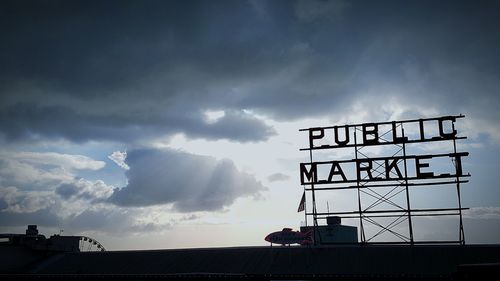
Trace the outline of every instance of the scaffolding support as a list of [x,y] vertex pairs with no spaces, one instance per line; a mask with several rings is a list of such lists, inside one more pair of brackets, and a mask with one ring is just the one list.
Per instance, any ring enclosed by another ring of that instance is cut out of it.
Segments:
[[[317,127],[299,130],[309,132],[309,147],[299,150],[309,150],[309,163],[301,163],[301,179],[305,192],[311,192],[312,205],[311,212],[305,212],[305,217],[312,216],[315,238],[319,219],[323,220],[330,216],[338,216],[342,218],[359,220],[360,243],[381,243],[377,240],[383,234],[388,233],[394,235],[398,241],[386,241],[386,242],[412,245],[424,243],[452,243],[465,244],[465,236],[463,224],[462,211],[468,209],[461,206],[461,184],[469,182],[465,178],[471,175],[463,173],[461,157],[468,156],[467,152],[457,152],[457,141],[467,137],[458,136],[455,126],[456,119],[466,117],[463,115],[431,118],[325,127]],[[416,241],[414,234],[413,217],[432,217],[435,216],[459,216],[459,234],[457,240],[434,241]],[[442,186],[450,184],[456,184],[457,206],[449,208],[412,209],[411,188]],[[318,197],[331,190],[339,191],[346,190],[357,190],[357,206],[356,210],[329,212],[318,212],[316,204]],[[421,155],[408,155],[408,145],[437,141],[453,143],[453,153],[448,153]],[[342,159],[334,161],[313,162],[315,150],[354,147],[354,159]],[[424,172],[420,169],[429,167],[428,163],[419,161],[435,157],[450,157],[455,167],[454,173],[435,175],[431,172]],[[393,146],[390,157],[370,157],[365,148],[374,146]],[[348,179],[340,169],[340,164],[351,164],[356,164],[356,179]],[[425,128],[426,122],[439,122],[439,135],[427,138]],[[317,165],[332,165],[328,179],[317,179],[318,175]],[[325,131],[333,129],[335,143],[315,145],[315,141],[321,140],[326,136]],[[419,137],[411,137],[405,131],[405,126],[411,123],[419,126]],[[346,134],[345,139],[340,141],[338,135],[338,127],[344,127]],[[409,175],[409,159],[415,163],[412,167],[416,169],[416,175]],[[444,122],[451,122],[451,132],[444,132]],[[374,233],[367,233],[367,224],[377,229]],[[378,131],[382,125],[391,128],[382,132]],[[335,175],[342,175],[342,180],[332,180]],[[406,228],[396,227],[405,222],[408,224]],[[361,177],[361,170],[367,174]]]

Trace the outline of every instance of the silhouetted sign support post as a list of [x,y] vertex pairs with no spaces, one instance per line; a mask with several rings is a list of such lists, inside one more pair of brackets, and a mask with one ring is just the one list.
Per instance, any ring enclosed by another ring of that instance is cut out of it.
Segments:
[[[468,182],[469,173],[464,173],[462,163],[463,158],[468,156],[468,152],[458,152],[456,142],[467,137],[459,136],[455,126],[457,120],[466,117],[463,115],[430,118],[324,127],[317,127],[299,130],[308,133],[309,147],[300,149],[302,151],[309,151],[309,163],[300,163],[300,180],[306,191],[310,192],[312,201],[310,213],[306,208],[306,218],[311,215],[315,227],[318,221],[332,215],[359,219],[361,243],[373,243],[375,238],[383,233],[391,233],[400,239],[402,243],[417,243],[414,238],[412,216],[459,216],[459,236],[457,241],[418,241],[419,243],[456,242],[464,245],[465,241],[462,219],[462,209],[460,191],[461,184]],[[457,200],[457,207],[446,208],[411,209],[410,188],[426,186],[437,186],[456,184]],[[357,210],[342,212],[318,212],[316,205],[317,193],[329,190],[357,190]],[[408,154],[408,145],[417,145],[432,142],[452,143],[452,148],[442,153],[424,153]],[[326,150],[341,149],[345,151],[350,148],[354,149],[353,157],[331,160],[314,161],[313,154]],[[441,161],[440,163],[454,163],[447,171],[433,171],[433,161]],[[365,223],[379,227],[380,231],[371,236],[366,236]],[[405,220],[408,220],[408,230],[404,234],[394,228]],[[387,226],[376,221],[376,218],[395,218]],[[383,152],[390,151],[387,155],[380,154],[370,155],[370,150],[377,149]],[[396,202],[397,194],[404,194],[404,202]],[[368,197],[375,201],[368,205],[363,197]],[[383,203],[393,208],[382,207]]]

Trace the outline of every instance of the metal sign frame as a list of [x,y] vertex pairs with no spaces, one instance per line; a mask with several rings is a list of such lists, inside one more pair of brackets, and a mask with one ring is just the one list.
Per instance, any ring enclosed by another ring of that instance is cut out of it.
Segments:
[[[452,116],[372,123],[366,123],[337,126],[306,128],[298,131],[308,132],[309,147],[300,149],[309,152],[309,163],[300,163],[300,179],[305,191],[311,194],[312,202],[312,211],[305,210],[306,224],[308,217],[312,217],[313,226],[318,226],[318,220],[323,220],[330,216],[359,219],[360,243],[378,243],[374,239],[387,232],[398,238],[398,242],[380,242],[384,243],[411,244],[420,243],[451,243],[466,244],[461,211],[468,209],[461,206],[461,184],[467,183],[470,175],[463,172],[462,159],[470,153],[457,151],[457,140],[467,139],[463,136],[459,136],[455,126],[456,120],[466,117],[462,115]],[[423,216],[459,216],[458,239],[438,241],[415,241],[412,218]],[[411,208],[410,188],[428,186],[453,185],[456,187],[457,201],[453,208]],[[316,199],[319,193],[327,192],[333,190],[357,190],[357,210],[333,212],[317,212]],[[407,154],[408,145],[427,142],[441,142],[452,143],[452,153],[411,155]],[[313,161],[315,153],[322,149],[353,148],[353,158],[328,161]],[[450,158],[455,172],[439,174],[427,171],[430,167],[428,161],[439,157]],[[365,150],[374,146],[394,146],[392,156],[379,157],[369,157]],[[418,126],[418,133],[413,136],[405,135],[405,126]],[[320,178],[318,171],[318,167],[330,166],[328,177]],[[365,228],[366,223],[375,226],[378,230],[374,235],[367,235]],[[437,128],[435,135],[429,137],[426,128],[430,124]],[[319,141],[324,141],[327,134],[334,136],[329,144],[315,145]],[[350,179],[344,171],[346,165],[350,165],[357,172],[348,174]],[[395,227],[406,221],[409,227],[403,232]],[[397,195],[406,197],[403,204],[394,200]],[[413,170],[411,176],[409,172],[410,163]],[[385,223],[381,223],[380,219],[385,219]],[[388,208],[381,205],[393,206]],[[371,198],[370,202],[365,197]],[[384,132],[379,130],[385,128]]]

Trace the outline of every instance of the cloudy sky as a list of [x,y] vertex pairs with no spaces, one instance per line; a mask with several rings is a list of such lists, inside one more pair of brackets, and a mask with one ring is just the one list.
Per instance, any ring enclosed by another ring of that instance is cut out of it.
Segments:
[[[130,249],[249,245],[267,245],[263,239],[269,232],[286,227],[298,228],[304,219],[303,214],[295,212],[302,193],[299,178],[299,163],[307,160],[307,153],[299,151],[307,142],[307,136],[297,129],[318,126],[464,114],[467,118],[458,120],[460,134],[469,138],[459,143],[459,150],[471,152],[462,165],[473,176],[463,190],[463,204],[472,209],[465,214],[466,240],[471,243],[500,243],[500,188],[497,183],[500,164],[500,66],[500,1],[277,1],[228,1],[1,1],[0,10],[0,232],[23,232],[27,224],[38,224],[42,233],[49,235],[63,229],[65,234],[82,234],[94,237],[109,249]],[[423,239],[456,238],[458,231],[453,220],[422,219],[418,237]],[[414,191],[416,204],[448,202],[453,195],[439,190]],[[335,210],[347,205],[352,195],[330,194],[319,203]],[[435,152],[436,147],[418,148]]]

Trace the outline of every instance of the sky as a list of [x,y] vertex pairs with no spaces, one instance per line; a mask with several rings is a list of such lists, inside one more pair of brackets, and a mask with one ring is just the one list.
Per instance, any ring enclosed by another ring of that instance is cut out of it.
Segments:
[[[23,233],[27,224],[37,224],[42,234],[90,235],[110,250],[268,245],[263,239],[268,233],[287,227],[298,229],[304,222],[304,215],[296,211],[304,188],[300,184],[299,163],[308,161],[308,153],[299,150],[307,145],[307,134],[298,131],[302,128],[465,114],[457,123],[459,134],[468,138],[459,142],[458,149],[470,153],[462,165],[472,176],[462,190],[462,205],[471,209],[464,213],[466,243],[500,243],[500,191],[497,178],[500,165],[500,32],[500,1],[349,1],[345,0],[275,1],[41,1],[1,1],[0,11],[0,232]],[[419,239],[456,239],[459,230],[453,218],[423,218],[416,221]],[[456,196],[448,187],[411,190],[415,206],[442,206]],[[354,194],[324,194],[317,208],[336,210],[350,206]],[[444,148],[438,145],[416,147],[420,152],[434,153]],[[347,157],[334,151],[329,157]],[[357,226],[357,222],[346,220],[345,224]]]

